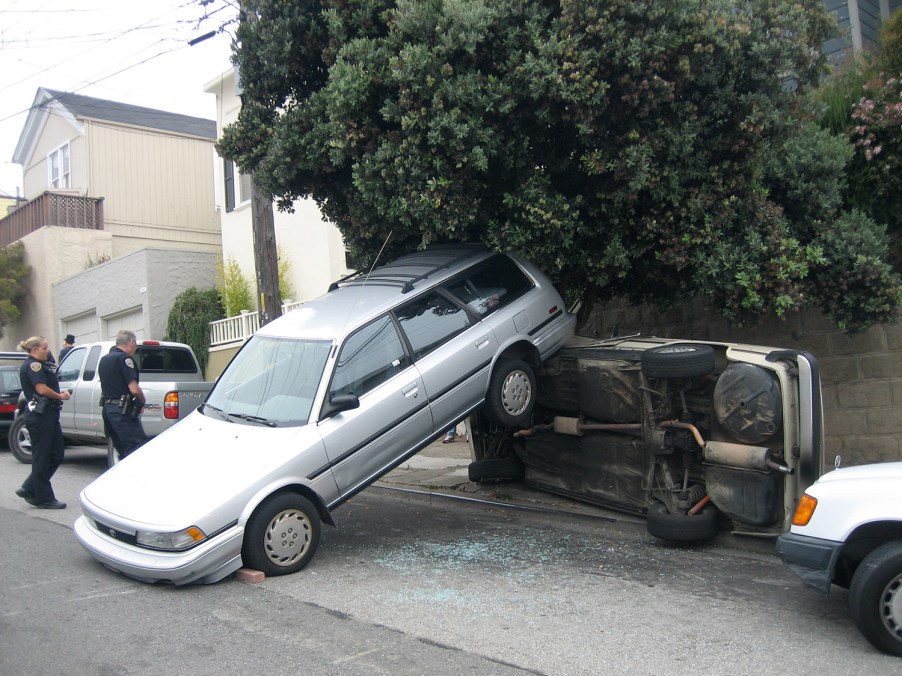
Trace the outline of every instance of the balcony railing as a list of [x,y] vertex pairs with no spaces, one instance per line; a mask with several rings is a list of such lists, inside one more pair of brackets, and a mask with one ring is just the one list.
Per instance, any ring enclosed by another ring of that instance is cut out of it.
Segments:
[[[243,311],[240,315],[210,322],[211,336],[211,347],[246,341],[260,326],[258,312]],[[302,306],[304,302],[287,300],[281,307],[282,313],[284,314]]]
[[50,192],[45,192],[0,220],[0,247],[4,247],[45,226],[55,226],[96,230],[104,230],[103,198],[93,198]]

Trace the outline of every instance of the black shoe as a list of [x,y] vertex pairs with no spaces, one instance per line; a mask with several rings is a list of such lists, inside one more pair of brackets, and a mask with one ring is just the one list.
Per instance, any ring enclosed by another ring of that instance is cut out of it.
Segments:
[[33,495],[29,493],[23,488],[19,487],[15,492],[17,496],[24,499],[28,504],[32,505],[36,505],[36,503]]
[[54,499],[54,500],[48,502],[36,504],[35,506],[40,509],[66,509],[66,503]]

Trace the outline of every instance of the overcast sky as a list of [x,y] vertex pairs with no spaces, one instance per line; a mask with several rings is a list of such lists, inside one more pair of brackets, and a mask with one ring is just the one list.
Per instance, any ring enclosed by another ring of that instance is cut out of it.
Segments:
[[[39,86],[215,120],[215,97],[203,91],[204,85],[230,67],[231,41],[235,34],[238,0],[212,0],[205,8],[196,0],[65,0],[0,0],[0,192],[14,196],[21,187],[21,167],[12,163],[12,155]],[[189,47],[189,41],[215,30],[216,36]]]

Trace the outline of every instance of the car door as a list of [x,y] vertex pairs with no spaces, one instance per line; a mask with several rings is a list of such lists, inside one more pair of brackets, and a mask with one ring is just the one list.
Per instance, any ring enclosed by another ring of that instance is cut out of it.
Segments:
[[76,393],[81,383],[81,373],[88,351],[86,347],[74,347],[65,357],[57,367],[57,377],[61,391],[69,390],[73,393],[69,400],[64,401],[60,414],[60,424],[64,432],[73,432],[76,427],[76,410],[78,402]]
[[80,379],[77,385],[78,395],[75,401],[75,428],[78,433],[90,437],[104,437],[104,431],[99,401],[101,394],[101,387],[97,372],[97,367],[102,354],[102,348],[99,344],[90,347],[83,367]]
[[449,423],[455,422],[482,402],[488,385],[490,367],[498,346],[494,332],[483,322],[474,320],[473,315],[437,290],[407,303],[396,310],[395,315],[408,342],[417,368],[422,376],[437,431],[446,429]]
[[334,397],[351,394],[358,397],[360,406],[331,415],[324,414],[318,425],[338,488],[343,496],[354,493],[424,445],[433,433],[432,418],[422,379],[406,353],[392,316],[384,315],[349,336],[341,347],[334,364],[324,410]]

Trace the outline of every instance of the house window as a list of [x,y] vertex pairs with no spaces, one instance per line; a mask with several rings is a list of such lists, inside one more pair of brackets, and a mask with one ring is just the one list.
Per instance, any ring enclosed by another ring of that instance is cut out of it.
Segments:
[[66,189],[71,187],[70,156],[69,144],[67,143],[48,154],[49,182],[49,187],[59,189]]
[[251,176],[240,172],[234,162],[229,160],[224,160],[224,175],[226,206],[227,213],[234,210],[236,206],[249,202],[251,198]]

